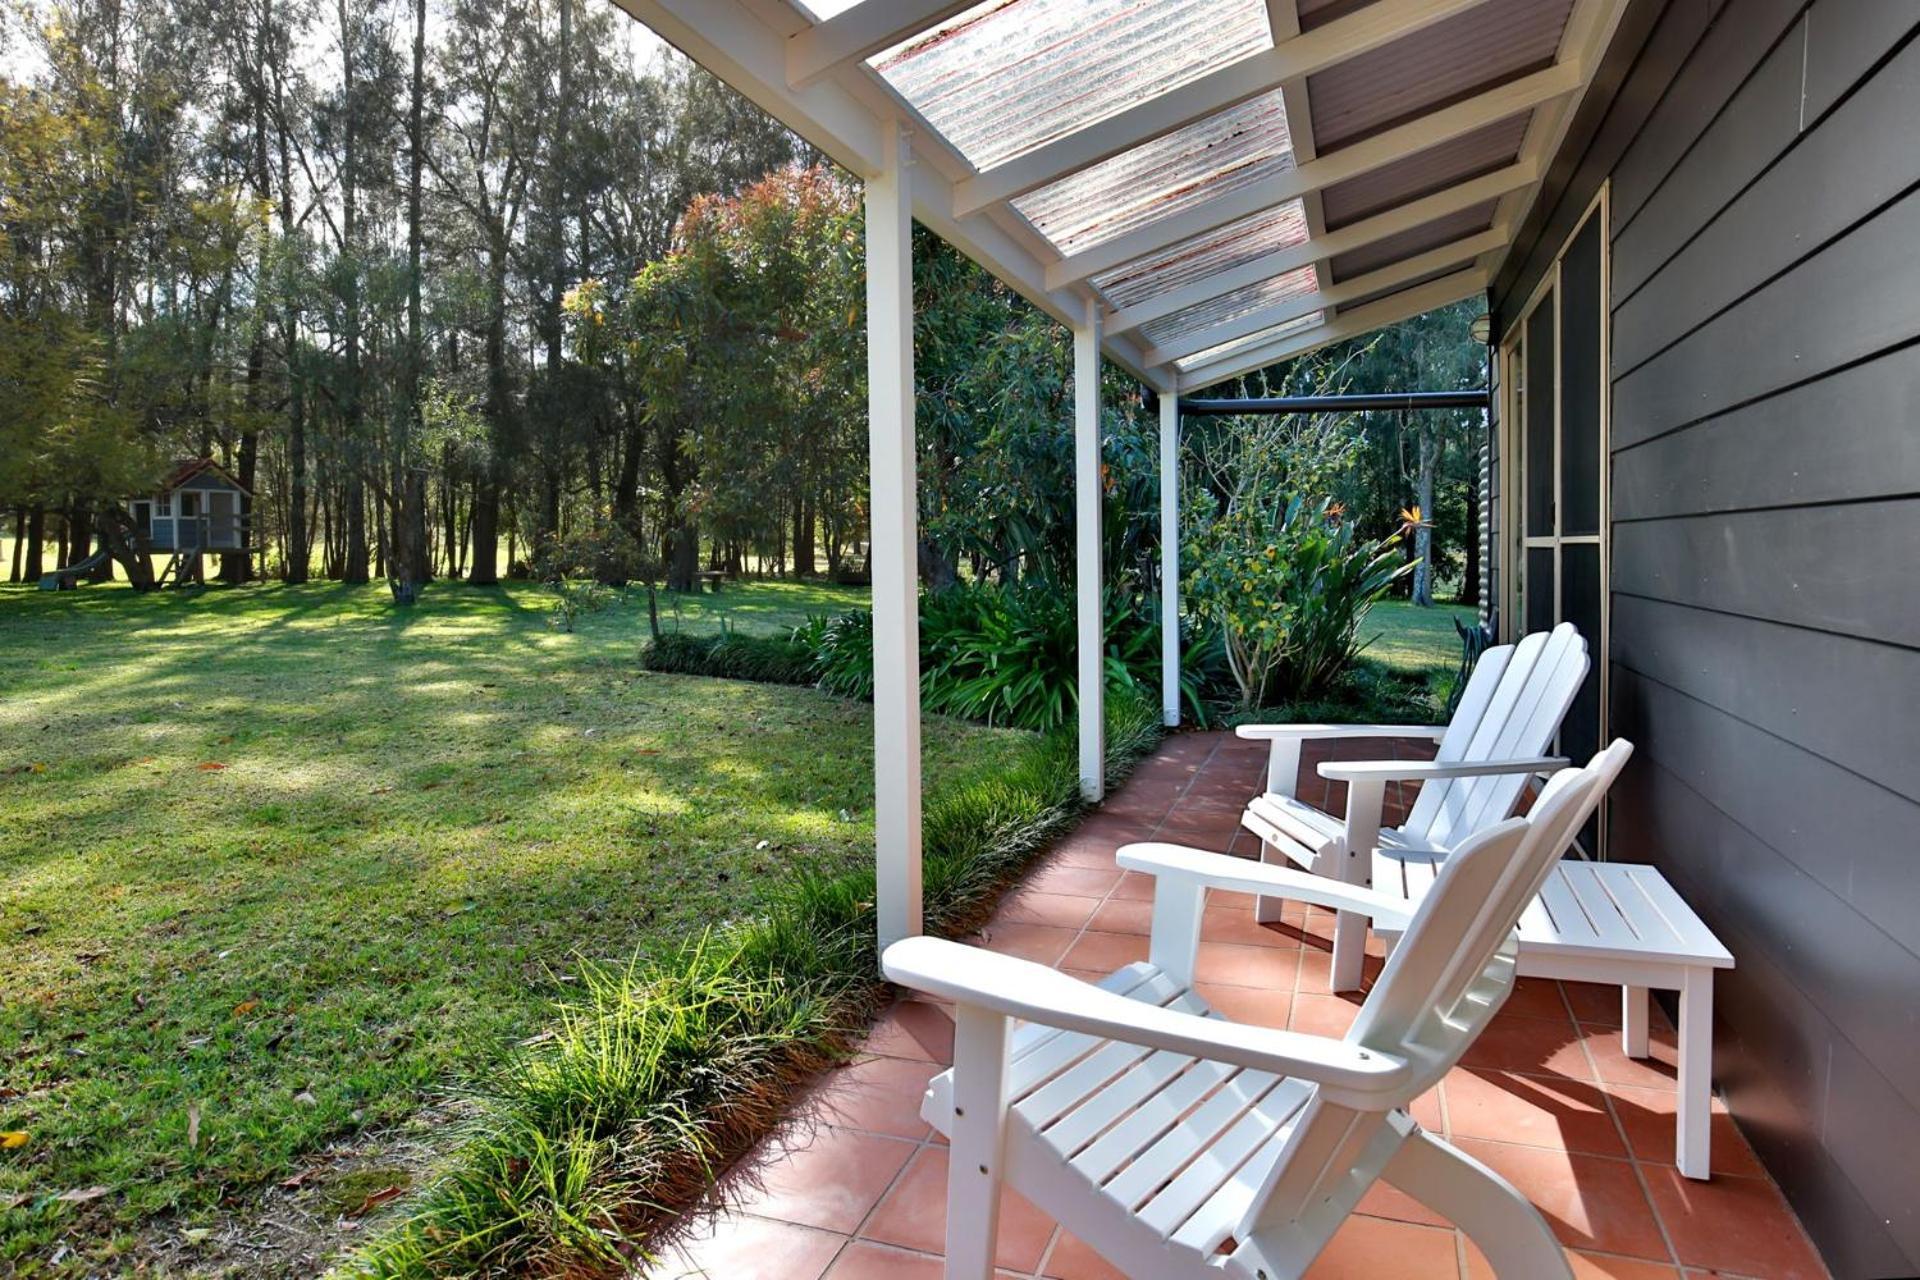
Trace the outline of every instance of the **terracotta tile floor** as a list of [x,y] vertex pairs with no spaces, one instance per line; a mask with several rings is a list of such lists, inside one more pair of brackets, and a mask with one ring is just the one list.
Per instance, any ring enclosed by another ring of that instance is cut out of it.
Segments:
[[[1799,1224],[1728,1116],[1715,1114],[1713,1180],[1691,1183],[1672,1168],[1673,1033],[1655,1010],[1654,1059],[1630,1061],[1619,1052],[1617,994],[1602,987],[1526,980],[1460,1067],[1415,1107],[1416,1118],[1511,1178],[1547,1215],[1581,1280],[1825,1277],[1826,1273]],[[724,1179],[721,1211],[700,1214],[650,1278],[728,1280],[938,1280],[943,1230],[945,1144],[917,1117],[921,1092],[951,1055],[952,1023],[941,1006],[908,998],[891,1007],[854,1061],[820,1081],[785,1128]],[[1157,837],[1252,857],[1258,850],[1236,818],[1264,777],[1265,750],[1223,734],[1174,736],[1005,898],[980,940],[990,947],[1096,978],[1145,954],[1150,880],[1114,867],[1116,845]],[[1330,915],[1297,909],[1280,926],[1255,925],[1246,896],[1214,894],[1206,916],[1199,988],[1218,1010],[1238,1020],[1339,1035],[1353,1018],[1357,1000],[1327,992]],[[1391,1188],[1379,1186],[1341,1231],[1310,1273],[1319,1280],[1491,1276],[1487,1263],[1457,1231]],[[998,1249],[1002,1277],[1096,1280],[1121,1274],[1010,1191]],[[1313,772],[1321,759],[1378,757],[1380,741],[1325,744],[1302,759],[1302,794],[1338,813],[1345,799]],[[1401,743],[1401,756],[1427,754],[1422,743]]]

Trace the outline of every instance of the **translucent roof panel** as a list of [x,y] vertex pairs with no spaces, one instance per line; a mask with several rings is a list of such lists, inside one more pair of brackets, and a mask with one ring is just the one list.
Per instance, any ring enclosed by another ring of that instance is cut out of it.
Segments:
[[1281,93],[1275,90],[1167,134],[1055,182],[1014,201],[1014,206],[1063,255],[1081,251],[1222,194],[1270,180],[1294,164]]
[[1114,308],[1130,307],[1178,287],[1243,265],[1265,254],[1302,243],[1309,236],[1302,203],[1293,201],[1233,222],[1093,277],[1092,282]]
[[1048,141],[1073,132],[1272,45],[1265,0],[986,0],[937,28],[876,57],[869,64],[974,166],[983,170]]
[[1229,323],[1260,310],[1313,293],[1318,286],[1315,268],[1310,265],[1233,291],[1141,326],[1141,332],[1157,347],[1222,324]]
[[1184,372],[1203,364],[1289,336],[1304,332],[1322,324],[1325,319],[1325,311],[1317,311],[1310,314],[1207,349],[1175,361],[1175,367]]

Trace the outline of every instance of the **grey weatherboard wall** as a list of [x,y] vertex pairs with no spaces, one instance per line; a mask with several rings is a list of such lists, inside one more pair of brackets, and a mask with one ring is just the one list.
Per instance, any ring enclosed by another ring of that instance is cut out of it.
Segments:
[[1719,983],[1716,1076],[1735,1115],[1840,1277],[1920,1274],[1920,50],[1920,0],[1644,0],[1630,8],[1593,92],[1576,117],[1516,254],[1491,293],[1496,331],[1504,331],[1601,182],[1611,179],[1611,727],[1640,748],[1613,801],[1609,856],[1660,864],[1739,958]]

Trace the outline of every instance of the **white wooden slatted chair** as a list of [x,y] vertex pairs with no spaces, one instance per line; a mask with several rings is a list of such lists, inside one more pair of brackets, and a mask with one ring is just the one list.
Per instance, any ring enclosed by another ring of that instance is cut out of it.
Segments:
[[[1149,960],[1122,968],[1096,986],[1030,962],[928,937],[894,943],[882,958],[889,979],[956,1002],[955,1067],[933,1080],[921,1114],[951,1139],[946,1275],[953,1280],[991,1277],[1001,1188],[1009,1183],[1131,1277],[1277,1280],[1302,1274],[1376,1180],[1395,1185],[1466,1230],[1501,1276],[1551,1280],[1571,1273],[1541,1214],[1495,1172],[1419,1128],[1406,1108],[1443,1077],[1506,1001],[1515,979],[1516,922],[1631,749],[1618,742],[1587,768],[1556,773],[1527,817],[1494,824],[1459,845],[1416,908],[1342,881],[1167,844],[1129,845],[1118,852],[1121,865],[1156,876]],[[1392,922],[1403,934],[1347,1035],[1340,1040],[1236,1024],[1217,1017],[1191,988],[1207,889],[1273,893]]]
[[[1384,725],[1247,725],[1236,730],[1240,737],[1271,742],[1266,790],[1246,807],[1241,824],[1261,838],[1264,862],[1287,859],[1312,872],[1361,885],[1404,875],[1403,862],[1430,866],[1468,836],[1511,815],[1530,776],[1566,765],[1566,760],[1546,754],[1588,670],[1587,644],[1572,623],[1562,623],[1550,632],[1535,632],[1517,643],[1488,649],[1476,665],[1450,725],[1431,727]],[[1434,761],[1329,762],[1318,767],[1321,776],[1347,783],[1345,820],[1327,815],[1296,796],[1301,747],[1311,738],[1432,737],[1440,743]],[[1367,929],[1359,916],[1342,912],[1336,922],[1331,986],[1338,992],[1359,988]],[[1421,791],[1404,824],[1383,830],[1380,822],[1388,782],[1421,781]],[[1278,920],[1281,902],[1268,895],[1256,907],[1257,919]]]

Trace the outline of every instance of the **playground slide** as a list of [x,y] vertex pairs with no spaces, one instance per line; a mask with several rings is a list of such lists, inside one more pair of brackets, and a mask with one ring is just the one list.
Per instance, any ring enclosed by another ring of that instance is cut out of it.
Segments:
[[73,590],[79,576],[87,573],[107,559],[110,553],[104,548],[86,559],[42,576],[39,582],[39,590]]

